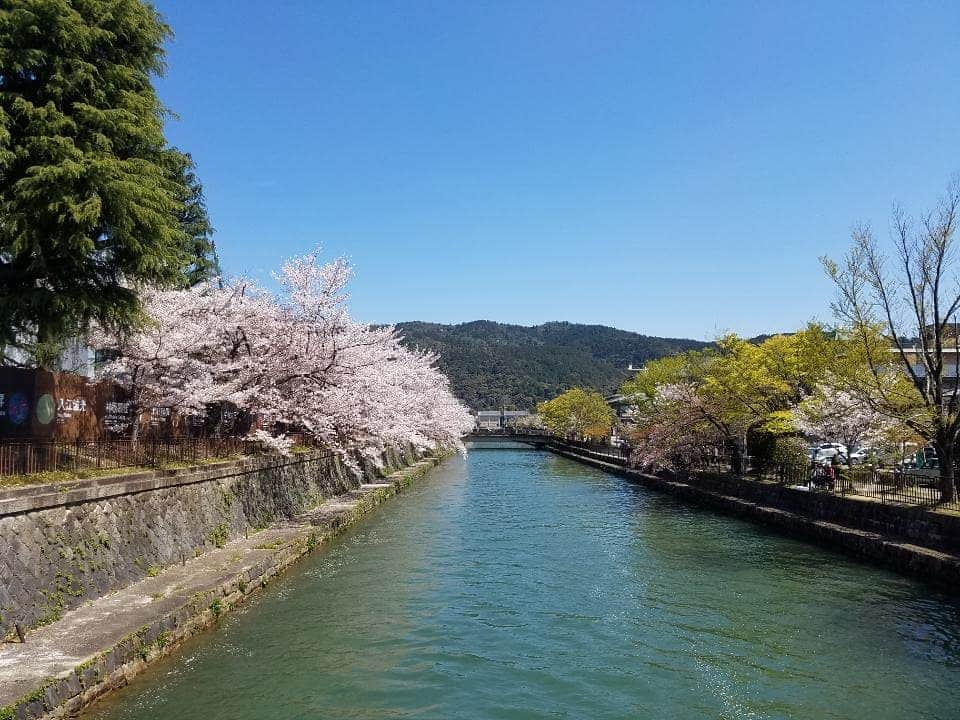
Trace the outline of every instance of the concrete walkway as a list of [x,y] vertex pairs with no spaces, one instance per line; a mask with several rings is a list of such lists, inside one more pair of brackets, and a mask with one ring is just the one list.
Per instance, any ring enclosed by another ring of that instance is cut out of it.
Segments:
[[[0,708],[22,703],[30,694],[48,709],[58,698],[42,698],[43,688],[51,685],[50,681],[71,675],[161,617],[175,613],[205,594],[223,588],[222,595],[228,596],[228,586],[239,578],[254,578],[258,586],[267,568],[277,571],[355,518],[365,497],[379,491],[378,500],[386,497],[394,482],[361,485],[357,490],[329,499],[306,515],[275,525],[175,566],[168,567],[155,577],[146,578],[117,592],[66,613],[61,620],[27,633],[25,644],[9,643],[0,645]],[[418,464],[399,474],[418,469]]]

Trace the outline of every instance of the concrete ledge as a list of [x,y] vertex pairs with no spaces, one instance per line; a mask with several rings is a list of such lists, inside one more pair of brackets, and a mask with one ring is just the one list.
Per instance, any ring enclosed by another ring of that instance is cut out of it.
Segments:
[[646,474],[609,462],[550,444],[549,449],[558,455],[599,468],[660,491],[666,492],[694,503],[720,509],[748,520],[776,529],[793,536],[811,540],[866,560],[884,565],[916,576],[933,583],[950,593],[960,593],[960,557],[952,553],[914,543],[901,538],[821,519],[812,518],[794,511],[744,498],[707,489],[679,480]]
[[28,633],[25,644],[11,643],[0,646],[0,720],[27,720],[33,718],[60,718],[72,715],[112,690],[125,685],[157,659],[168,654],[189,637],[217,623],[220,617],[306,554],[403,489],[437,463],[440,457],[428,457],[375,483],[363,484],[357,489],[325,501],[311,511],[292,520],[281,522],[249,537],[238,539],[220,548],[67,613],[60,621]]
[[121,470],[114,476],[77,480],[55,485],[39,485],[0,491],[0,517],[131,494],[187,485],[244,474],[266,467],[283,467],[331,457],[329,453],[301,453],[287,457],[276,455],[268,455],[231,460],[179,469],[141,471],[134,473],[125,473]]

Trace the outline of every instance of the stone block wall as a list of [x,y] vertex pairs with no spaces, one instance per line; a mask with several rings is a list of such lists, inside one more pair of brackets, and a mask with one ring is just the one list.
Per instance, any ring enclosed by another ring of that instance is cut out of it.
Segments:
[[939,512],[929,508],[882,502],[871,499],[839,496],[832,493],[811,491],[776,484],[729,476],[699,475],[685,480],[712,491],[734,496],[797,513],[812,518],[913,541],[924,546],[960,554],[960,515],[948,512]]
[[[903,539],[928,547],[952,553],[960,553],[960,514],[923,507],[883,502],[872,499],[836,495],[832,493],[813,491],[742,477],[701,473],[676,477],[670,473],[662,473],[660,477],[679,481],[704,490],[743,499],[763,505],[789,511],[814,520],[820,520]],[[643,473],[627,468],[626,461],[566,444],[561,441],[552,441],[551,446],[558,450],[610,464],[622,466],[624,475],[637,478],[644,477]]]
[[365,462],[363,475],[351,472],[338,458],[321,454],[249,459],[182,471],[156,471],[114,478],[79,481],[67,487],[46,486],[0,492],[0,637],[11,635],[17,622],[27,629],[57,620],[65,611],[131,583],[278,520],[304,513],[326,498],[343,493],[387,471],[406,466],[418,458],[412,448],[386,452],[381,465]]
[[888,505],[866,499],[836,496],[829,493],[813,492],[743,478],[700,475],[678,478],[666,474],[650,475],[626,467],[577,448],[554,442],[548,446],[552,451],[574,460],[599,467],[690,502],[714,508],[776,529],[923,578],[952,593],[960,592],[960,557],[951,551],[960,535],[960,515],[920,508]]

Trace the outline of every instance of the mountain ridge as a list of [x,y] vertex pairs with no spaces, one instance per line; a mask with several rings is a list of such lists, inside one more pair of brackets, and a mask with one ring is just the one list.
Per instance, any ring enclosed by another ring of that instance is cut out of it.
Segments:
[[457,324],[450,324],[410,321],[395,324],[408,346],[432,351],[439,356],[438,366],[450,379],[452,389],[458,398],[474,409],[504,408],[509,409],[531,409],[539,402],[554,396],[574,385],[613,393],[629,375],[628,365],[637,367],[652,359],[707,346],[711,343],[681,338],[666,338],[627,331],[607,326],[554,321],[532,326],[515,325],[486,320],[476,320]]

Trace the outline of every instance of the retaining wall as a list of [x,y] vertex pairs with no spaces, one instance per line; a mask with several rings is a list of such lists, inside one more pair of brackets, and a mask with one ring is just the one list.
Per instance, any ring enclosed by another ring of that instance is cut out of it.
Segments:
[[[358,487],[361,482],[383,474],[371,463],[360,473],[353,473],[338,459],[327,454],[308,453],[289,457],[267,456],[174,471],[151,471],[124,476],[79,481],[57,486],[41,486],[0,492],[0,638],[10,636],[17,622],[26,629],[55,621],[68,610],[212,548],[283,517],[293,517],[317,505],[324,499]],[[410,448],[401,451],[391,450],[383,457],[384,473],[415,462],[417,454]]]
[[960,592],[960,557],[956,551],[960,546],[960,518],[955,514],[911,507],[896,506],[868,500],[807,491],[743,478],[698,476],[683,478],[647,474],[627,468],[612,457],[557,443],[550,443],[547,447],[565,457],[596,466],[688,501],[716,508],[805,539],[813,540],[868,560],[925,578],[952,592]]
[[929,547],[937,548],[950,552],[960,552],[960,514],[913,506],[886,503],[871,499],[836,495],[832,493],[811,491],[778,484],[728,476],[699,475],[686,481],[713,491],[736,496],[788,510],[813,518],[839,523],[865,530],[902,538]]

